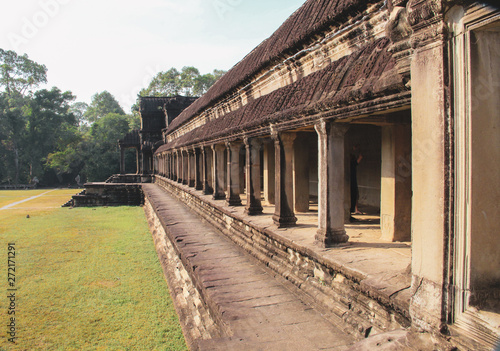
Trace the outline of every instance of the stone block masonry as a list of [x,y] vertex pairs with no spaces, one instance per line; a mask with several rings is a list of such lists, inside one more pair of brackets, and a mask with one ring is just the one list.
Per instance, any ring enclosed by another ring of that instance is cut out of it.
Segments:
[[272,232],[267,228],[259,228],[213,204],[205,203],[203,199],[180,188],[167,180],[157,177],[156,182],[167,190],[170,194],[179,199],[242,248],[308,296],[327,313],[343,320],[348,328],[361,338],[373,334],[409,326],[408,311],[409,300],[406,289],[400,294],[393,288],[381,287],[379,281],[372,281],[361,272],[325,259],[314,252]]
[[153,235],[159,256],[181,319],[188,343],[192,350],[254,350],[258,349],[287,350],[345,350],[358,339],[346,332],[340,318],[328,320],[298,295],[293,293],[291,285],[255,260],[217,230],[201,219],[187,207],[173,198],[157,185],[144,184],[145,210]]

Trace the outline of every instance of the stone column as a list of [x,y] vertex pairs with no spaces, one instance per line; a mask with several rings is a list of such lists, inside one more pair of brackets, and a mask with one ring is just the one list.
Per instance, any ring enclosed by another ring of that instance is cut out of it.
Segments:
[[139,174],[140,170],[139,163],[139,148],[136,148],[136,174]]
[[321,119],[315,126],[318,136],[318,211],[318,230],[315,236],[315,242],[324,248],[334,244],[347,242],[349,238],[346,234],[344,226],[344,136],[349,126],[334,124]]
[[171,151],[170,154],[170,178],[171,180],[175,180],[175,171],[174,162],[175,160],[174,155]]
[[241,206],[242,204],[240,197],[240,175],[239,158],[240,150],[242,143],[241,141],[232,141],[226,143],[227,149],[227,204],[231,206]]
[[171,178],[174,182],[175,181],[177,180],[176,165],[176,156],[175,152],[172,152],[171,155]]
[[183,168],[183,179],[182,184],[187,185],[188,185],[189,181],[189,156],[187,150],[186,151],[185,149],[181,151],[182,156]]
[[120,174],[125,174],[125,149],[121,147],[120,150]]
[[201,161],[202,165],[201,169],[202,177],[202,186],[203,194],[206,195],[211,194],[208,176],[209,169],[208,168],[208,157],[206,148],[204,146],[202,147],[201,148]]
[[171,173],[170,153],[167,153],[166,156],[166,176],[169,180],[171,176],[170,171]]
[[188,149],[187,151],[186,149],[187,157],[187,171],[188,177],[187,185],[190,187],[194,187],[195,183],[195,165],[194,150],[192,149]]
[[203,168],[201,164],[202,159],[201,158],[201,152],[199,148],[195,148],[194,151],[194,157],[195,169],[194,167],[195,177],[194,182],[195,182],[194,186],[196,190],[203,190],[202,169]]
[[176,183],[178,180],[179,175],[178,168],[178,156],[177,151],[173,151],[172,156],[173,154],[173,169],[174,175],[173,179]]
[[442,289],[444,280],[446,248],[445,243],[449,234],[446,230],[449,224],[448,201],[446,194],[449,186],[448,171],[448,141],[446,137],[448,133],[449,111],[447,107],[450,103],[449,99],[448,64],[448,52],[445,40],[432,33],[435,42],[423,47],[416,48],[411,61],[411,74],[412,96],[411,106],[412,118],[412,228],[412,279],[410,312],[413,326],[429,331],[439,329],[444,317],[443,312],[444,291]]
[[225,148],[224,144],[215,144],[217,145],[212,145],[213,157],[212,175],[213,185],[213,199],[218,200],[225,199],[225,194],[223,186],[224,184],[224,154]]
[[206,157],[207,177],[207,185],[209,193],[209,194],[213,194],[214,191],[213,186],[213,151],[211,147],[208,147],[205,149],[206,153]]
[[381,239],[389,241],[411,241],[411,132],[409,126],[404,125],[382,126],[382,137],[381,204],[381,230],[382,234]]
[[300,138],[295,141],[294,154],[294,208],[296,212],[307,212],[309,208],[309,152],[307,138]]
[[[245,188],[246,182],[245,178],[246,160],[246,153],[244,152],[242,153],[240,148],[239,161],[239,180],[240,188],[239,190],[240,194],[246,193],[245,192]],[[245,151],[245,148],[243,148],[243,151]]]
[[264,185],[263,183],[264,196],[265,200],[270,204],[275,204],[275,156],[274,143],[272,140],[268,140],[265,144],[264,149],[264,159],[263,177]]
[[183,155],[182,150],[178,150],[177,155],[178,173],[177,182],[182,184],[183,183],[184,171],[183,165],[184,167],[183,159]]
[[250,215],[262,214],[263,209],[261,202],[261,191],[260,168],[260,157],[261,141],[254,138],[251,139],[245,138],[244,141],[246,149],[246,188],[247,202],[245,212]]
[[297,218],[295,217],[293,209],[293,143],[296,137],[295,133],[286,132],[282,133],[278,133],[274,132],[273,138],[275,143],[275,173],[276,177],[275,192],[275,212],[273,216],[273,221],[279,228],[286,227],[290,227],[296,225]]

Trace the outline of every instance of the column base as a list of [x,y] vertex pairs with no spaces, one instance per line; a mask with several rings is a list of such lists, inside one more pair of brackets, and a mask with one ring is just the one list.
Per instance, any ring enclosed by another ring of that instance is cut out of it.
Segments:
[[194,180],[190,180],[187,185],[190,187],[194,187]]
[[241,206],[242,204],[241,199],[239,195],[231,195],[227,200],[227,204],[230,206]]
[[322,247],[330,247],[337,244],[346,243],[350,237],[346,233],[344,229],[333,230],[333,229],[328,230],[324,229],[318,229],[318,230],[315,236],[315,244],[316,244]]
[[178,183],[182,184],[183,182],[184,181],[180,178],[178,178],[177,181]]
[[277,225],[278,228],[284,228],[296,226],[297,218],[294,216],[284,217],[280,217],[280,216],[275,214],[272,218],[275,225]]
[[245,214],[253,216],[254,215],[259,215],[263,213],[263,207],[261,206],[253,206],[245,209]]
[[213,190],[210,186],[206,185],[203,188],[203,193],[204,195],[208,195],[213,194]]
[[195,190],[203,190],[203,186],[200,184],[195,184]]
[[225,193],[214,193],[213,195],[213,199],[216,200],[224,200],[226,198]]

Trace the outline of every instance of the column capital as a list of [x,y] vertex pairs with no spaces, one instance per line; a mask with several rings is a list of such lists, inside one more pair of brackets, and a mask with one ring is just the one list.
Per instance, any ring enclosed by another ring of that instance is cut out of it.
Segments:
[[349,128],[350,126],[347,124],[343,124],[331,122],[326,120],[322,118],[317,122],[314,124],[315,129],[319,136],[325,136],[329,133],[332,132],[334,136],[339,137],[343,137]]
[[226,148],[225,143],[217,143],[219,144],[214,144],[211,146],[214,151],[222,151]]
[[275,142],[279,142],[279,133],[275,125],[273,124],[270,125],[270,129],[271,139]]
[[315,123],[314,126],[315,129],[318,134],[318,135],[323,136],[327,134],[328,128],[327,123],[325,119],[321,119]]
[[231,149],[231,151],[239,151],[243,142],[240,140],[234,140],[232,141],[228,141],[225,143],[227,148]]
[[279,134],[280,138],[283,144],[283,146],[288,147],[292,145],[295,140],[297,136],[298,135],[294,132],[282,132],[280,133]]
[[262,147],[263,142],[261,139],[257,138],[251,138],[245,137],[243,140],[246,147],[247,148],[253,148],[260,149],[261,145]]
[[331,123],[331,131],[335,137],[344,137],[350,126],[347,124]]

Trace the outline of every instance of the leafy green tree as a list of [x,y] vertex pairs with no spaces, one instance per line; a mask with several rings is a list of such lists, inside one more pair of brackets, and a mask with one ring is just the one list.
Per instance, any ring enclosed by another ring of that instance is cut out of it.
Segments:
[[120,154],[118,148],[118,140],[130,131],[130,117],[125,115],[110,113],[103,117],[93,124],[92,124],[84,150],[87,155],[83,172],[89,181],[104,181],[111,175],[119,172]]
[[71,110],[71,102],[76,98],[69,92],[62,93],[59,89],[54,87],[50,91],[45,89],[35,92],[33,97],[29,103],[29,109],[27,112],[27,119],[25,135],[25,148],[27,160],[29,167],[29,175],[30,179],[35,176],[39,178],[43,178],[44,166],[47,156],[53,152],[65,149],[67,145],[78,139],[78,122]]
[[184,96],[194,96],[194,89],[200,77],[200,73],[198,69],[194,67],[190,66],[188,67],[183,67],[180,76],[180,86],[182,87],[182,91]]
[[77,121],[79,126],[88,126],[88,123],[84,116],[89,106],[87,103],[83,102],[76,102],[71,105],[71,111],[74,115]]
[[140,93],[140,96],[175,96],[181,93],[180,77],[180,73],[176,68],[172,68],[165,72],[159,72],[152,80],[149,85],[147,89],[143,89]]
[[47,81],[47,68],[29,59],[27,54],[20,56],[13,51],[6,51],[0,48],[0,89],[4,90],[8,97],[12,97],[16,95],[26,96],[32,89]]
[[140,92],[139,96],[175,96],[181,94],[187,96],[201,96],[226,72],[221,70],[214,70],[213,73],[209,73],[201,75],[197,68],[190,66],[185,66],[180,72],[176,69],[172,68],[165,72],[160,72],[153,78],[148,87]]
[[28,107],[32,90],[41,84],[47,82],[46,74],[47,70],[45,66],[37,63],[29,59],[27,55],[20,56],[13,51],[7,51],[0,48],[0,131],[2,147],[1,149],[4,153],[1,158],[3,171],[0,172],[5,179],[13,180],[15,184],[19,183],[22,166],[22,141],[26,123],[26,111]]
[[90,123],[96,122],[96,121],[110,113],[125,115],[125,113],[114,96],[107,91],[103,91],[103,92],[95,94],[92,98],[91,103],[83,114],[84,120]]

